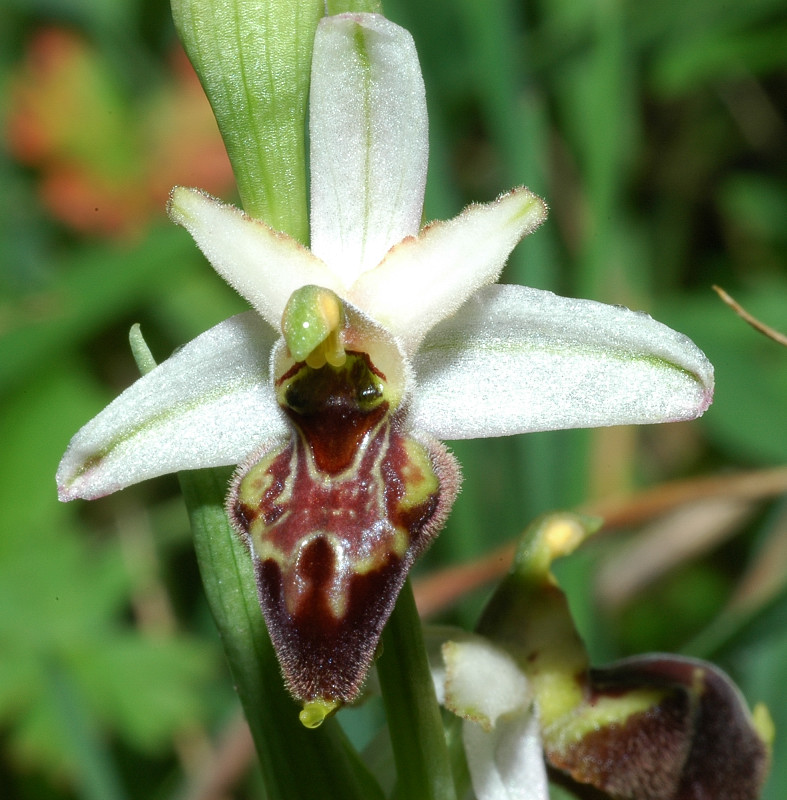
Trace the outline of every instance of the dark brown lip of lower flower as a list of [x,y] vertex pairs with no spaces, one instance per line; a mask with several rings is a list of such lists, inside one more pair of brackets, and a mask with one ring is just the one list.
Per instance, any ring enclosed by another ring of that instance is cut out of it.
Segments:
[[664,692],[662,698],[650,708],[590,732],[571,747],[546,749],[553,773],[564,784],[584,800],[612,797],[616,800],[703,800],[708,797],[729,800],[756,800],[767,776],[770,759],[769,746],[760,736],[738,690],[726,674],[708,662],[668,655],[655,654],[631,658],[589,672],[589,706],[602,697],[624,697],[627,692],[654,689]]

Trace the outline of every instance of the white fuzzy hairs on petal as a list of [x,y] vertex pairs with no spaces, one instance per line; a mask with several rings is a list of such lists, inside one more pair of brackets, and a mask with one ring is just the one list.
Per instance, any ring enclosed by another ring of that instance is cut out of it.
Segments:
[[377,14],[350,13],[322,18],[314,43],[310,97],[311,247],[348,288],[362,272],[378,264],[389,249],[405,237],[417,233],[421,223],[428,154],[428,127],[424,85],[413,40],[407,31]]
[[431,331],[413,361],[418,389],[412,399],[411,424],[443,439],[477,438],[545,430],[687,420],[701,415],[713,400],[713,367],[701,351],[685,336],[641,313],[592,301],[559,297],[549,292],[517,286],[497,285],[483,288],[452,317]]
[[537,228],[546,219],[547,211],[544,201],[524,187],[519,187],[486,204],[472,204],[450,221],[432,223],[424,228],[418,236],[406,239],[392,249],[379,266],[363,275],[352,288],[350,295],[356,304],[395,333],[400,339],[406,352],[414,353],[428,331],[442,320],[449,317],[479,288],[497,280],[511,251],[523,237]]
[[247,312],[224,321],[195,339],[130,387],[74,436],[58,468],[57,479],[60,500],[97,498],[149,478],[181,470],[238,463],[263,440],[284,434],[288,430],[269,383],[269,354],[277,335],[256,313]]
[[275,231],[263,222],[250,217],[236,207],[224,203],[200,190],[176,186],[171,193],[168,208],[169,215],[174,222],[186,228],[218,274],[252,305],[261,316],[275,329],[279,329],[284,308],[293,291],[303,285],[313,284],[336,290],[340,289],[338,283],[326,266],[307,249],[286,234]]

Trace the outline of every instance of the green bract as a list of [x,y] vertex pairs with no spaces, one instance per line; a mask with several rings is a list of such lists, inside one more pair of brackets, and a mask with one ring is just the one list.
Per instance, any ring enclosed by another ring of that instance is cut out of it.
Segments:
[[180,37],[210,101],[232,164],[243,205],[251,213],[288,232],[300,241],[308,241],[305,204],[306,188],[304,129],[309,87],[310,62],[315,29],[324,11],[324,0],[236,0],[230,3],[211,0],[172,0],[172,14]]

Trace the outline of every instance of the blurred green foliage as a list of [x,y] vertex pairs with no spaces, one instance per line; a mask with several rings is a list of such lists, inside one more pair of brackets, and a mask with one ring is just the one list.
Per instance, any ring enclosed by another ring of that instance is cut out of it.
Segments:
[[[52,476],[71,434],[136,377],[126,339],[129,325],[139,322],[158,359],[244,305],[209,269],[184,232],[170,227],[157,205],[120,199],[165,196],[172,183],[205,184],[231,198],[226,170],[199,171],[212,140],[173,65],[174,32],[165,5],[142,0],[106,3],[10,0],[0,35],[2,156],[0,167],[0,497],[0,783],[5,798],[184,798],[237,706],[203,600],[174,479],[160,479],[92,504],[58,505]],[[430,109],[432,149],[426,215],[447,218],[471,200],[484,201],[523,182],[550,201],[551,220],[517,249],[505,279],[643,309],[691,336],[717,366],[716,402],[700,422],[648,429],[538,434],[514,440],[456,443],[466,485],[446,530],[420,567],[421,573],[478,557],[515,536],[534,515],[693,476],[710,476],[783,464],[787,450],[787,350],[749,328],[709,290],[719,283],[757,318],[787,331],[787,2],[775,0],[720,4],[709,0],[667,0],[660,4],[585,0],[486,0],[385,0],[386,14],[412,31],[422,60]],[[787,501],[762,501],[724,537],[709,534],[708,545],[614,607],[595,602],[599,569],[629,537],[625,529],[598,542],[559,569],[592,652],[599,660],[668,647],[715,659],[739,682],[750,703],[769,703],[779,735],[766,800],[779,800],[787,787],[787,732],[787,591],[784,586]],[[727,606],[744,588],[748,568],[766,561],[777,574],[773,590],[736,613]],[[54,64],[66,77],[54,86],[31,67],[59,54],[40,45],[52,28],[68,38],[72,61]],[[369,741],[380,718],[374,710],[347,714],[353,740]],[[484,594],[477,590],[446,616],[471,626]],[[163,153],[188,152],[165,169],[142,170],[155,142]],[[236,781],[236,797],[262,796],[251,766]],[[48,117],[25,116],[20,93],[38,99]],[[97,225],[92,213],[122,215],[114,226]]]

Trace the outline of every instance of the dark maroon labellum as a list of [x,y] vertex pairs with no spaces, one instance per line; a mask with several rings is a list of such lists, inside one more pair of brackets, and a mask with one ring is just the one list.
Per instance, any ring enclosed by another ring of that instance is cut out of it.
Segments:
[[374,654],[382,630],[413,561],[437,533],[455,493],[456,468],[451,457],[437,443],[422,443],[403,432],[400,417],[389,407],[384,377],[363,353],[348,353],[345,365],[314,368],[298,362],[276,385],[279,401],[292,423],[293,435],[287,444],[263,454],[238,470],[228,508],[235,524],[250,546],[254,558],[261,607],[290,691],[301,700],[340,703],[352,700],[359,691]]

